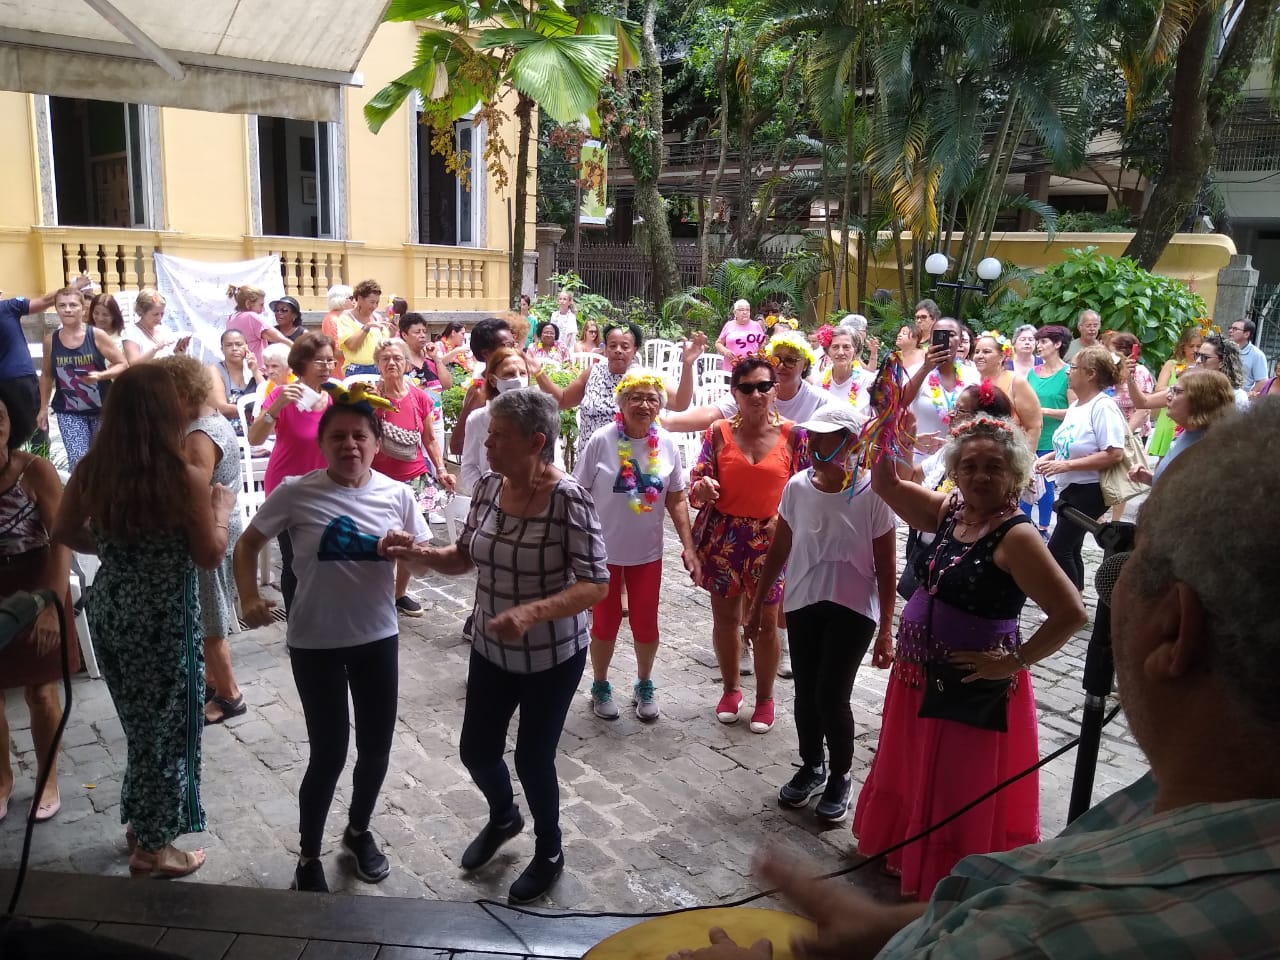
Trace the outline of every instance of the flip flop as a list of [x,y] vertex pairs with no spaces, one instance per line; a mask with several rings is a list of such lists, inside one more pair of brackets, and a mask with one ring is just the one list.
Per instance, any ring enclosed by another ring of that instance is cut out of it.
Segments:
[[55,797],[53,801],[49,803],[42,803],[35,807],[34,823],[43,823],[53,819],[61,809],[60,791]]

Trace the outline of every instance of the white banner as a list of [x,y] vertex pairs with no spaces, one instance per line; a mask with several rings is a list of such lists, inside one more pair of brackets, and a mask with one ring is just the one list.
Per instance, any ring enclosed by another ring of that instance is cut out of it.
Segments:
[[[227,297],[227,285],[252,285],[265,290],[267,304],[285,295],[279,260],[275,255],[242,262],[203,262],[154,253],[158,291],[166,298],[165,325],[177,331],[192,333],[193,355],[208,363],[221,358],[220,338],[226,327],[226,321],[235,311],[235,302]],[[274,317],[264,306],[263,321],[270,326],[275,326]],[[127,304],[120,304],[127,318],[132,312],[132,296]]]

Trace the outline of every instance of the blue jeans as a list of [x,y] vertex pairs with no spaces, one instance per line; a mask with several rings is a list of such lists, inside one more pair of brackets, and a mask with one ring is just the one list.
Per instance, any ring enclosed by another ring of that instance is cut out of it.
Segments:
[[372,364],[360,364],[348,363],[344,368],[344,377],[359,375],[379,374],[377,366]]

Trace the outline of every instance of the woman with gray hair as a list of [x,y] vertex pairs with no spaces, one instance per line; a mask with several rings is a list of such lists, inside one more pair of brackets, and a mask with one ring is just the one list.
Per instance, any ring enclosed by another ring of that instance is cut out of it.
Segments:
[[[878,747],[855,812],[854,829],[861,853],[883,850],[911,837],[1038,760],[1037,724],[1029,666],[1055,653],[1086,620],[1081,598],[1017,503],[1030,477],[1034,456],[1022,431],[1006,418],[980,414],[953,429],[944,454],[947,475],[957,489],[936,492],[900,479],[891,457],[883,457],[873,469],[872,488],[912,527],[938,536],[915,561],[919,585],[902,611]],[[936,884],[966,855],[1011,849],[1040,839],[1038,779],[1032,774],[887,859],[888,869],[900,875],[902,894],[928,900]],[[1047,616],[1029,640],[1022,641],[1018,619],[1028,595]]]
[[419,573],[430,569],[451,576],[477,571],[471,652],[460,746],[460,758],[489,803],[489,822],[462,854],[461,866],[474,872],[493,858],[501,845],[521,832],[524,823],[514,799],[509,770],[503,758],[511,716],[520,708],[514,762],[534,820],[535,857],[510,888],[510,903],[528,903],[546,894],[564,869],[555,756],[566,716],[584,670],[589,644],[587,610],[604,599],[610,579],[599,518],[587,490],[552,463],[559,426],[558,405],[549,395],[521,388],[492,399],[486,444],[491,469],[477,482],[465,526],[455,543],[442,549],[401,543],[387,552]]
[[1040,365],[1042,361],[1037,354],[1037,328],[1033,325],[1025,324],[1020,326],[1015,330],[1012,340],[1012,355],[1006,364],[1006,368],[1013,371],[1016,376],[1020,374],[1029,378],[1036,367]]
[[714,344],[715,351],[721,355],[729,366],[748,355],[762,350],[767,335],[761,323],[752,318],[750,301],[739,299],[733,304],[733,315],[723,326]]
[[327,292],[327,301],[328,311],[321,324],[321,332],[332,340],[334,347],[334,357],[336,361],[336,367],[333,375],[340,379],[345,375],[345,359],[342,351],[337,320],[355,304],[353,287],[340,283],[329,288]]

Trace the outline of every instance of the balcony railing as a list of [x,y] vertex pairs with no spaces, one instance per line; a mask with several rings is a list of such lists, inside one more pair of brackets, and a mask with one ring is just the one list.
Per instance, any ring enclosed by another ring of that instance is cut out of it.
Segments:
[[378,278],[385,290],[405,297],[415,309],[430,311],[489,312],[507,308],[508,260],[505,251],[473,248],[409,244],[380,248],[365,243],[286,237],[191,237],[177,232],[107,228],[35,226],[28,235],[22,230],[3,231],[0,244],[26,244],[28,236],[34,239],[41,277],[38,288],[51,291],[84,272],[107,293],[136,290],[157,283],[153,255],[158,252],[203,261],[233,261],[273,255],[279,257],[284,290],[299,301],[304,311],[326,311],[328,288],[368,277]]

